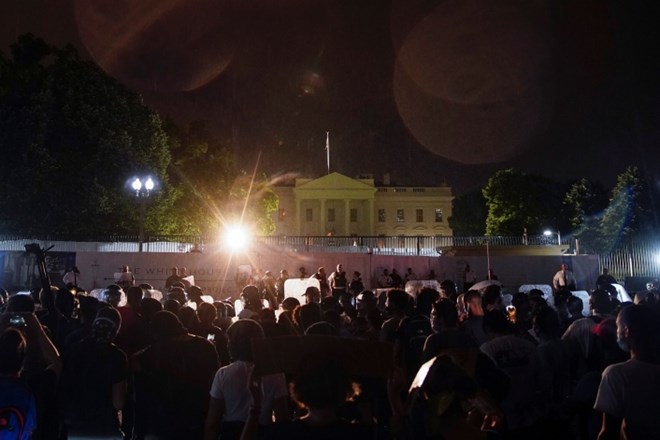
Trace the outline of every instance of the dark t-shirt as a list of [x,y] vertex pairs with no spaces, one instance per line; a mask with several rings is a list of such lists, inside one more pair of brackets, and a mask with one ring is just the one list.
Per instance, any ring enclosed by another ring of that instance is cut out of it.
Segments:
[[437,355],[444,350],[456,348],[462,349],[469,348],[477,348],[475,341],[462,329],[445,329],[439,332],[429,335],[426,339],[424,347],[424,353],[423,360],[426,361]]
[[113,386],[127,379],[127,357],[115,344],[99,343],[88,337],[72,347],[64,359],[64,367],[62,379],[62,395],[65,418],[67,424],[76,430],[80,429],[85,431],[104,432],[115,430],[118,426],[117,413],[113,405]]
[[213,376],[219,366],[217,351],[212,343],[200,336],[186,335],[181,337],[152,345],[134,355],[136,402],[136,428],[138,435],[151,434],[161,438],[201,438],[208,404],[208,394]]

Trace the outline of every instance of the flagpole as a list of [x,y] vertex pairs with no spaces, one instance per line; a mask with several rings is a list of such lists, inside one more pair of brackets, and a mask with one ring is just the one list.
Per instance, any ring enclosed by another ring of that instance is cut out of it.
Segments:
[[327,174],[330,174],[330,148],[329,135],[329,131],[327,131],[326,134],[326,145],[325,150],[326,148],[327,168]]

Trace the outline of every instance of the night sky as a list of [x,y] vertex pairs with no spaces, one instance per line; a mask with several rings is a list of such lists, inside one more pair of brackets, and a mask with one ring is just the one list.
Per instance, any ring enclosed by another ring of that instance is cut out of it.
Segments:
[[30,32],[59,47],[69,43],[127,86],[140,92],[149,106],[183,124],[196,119],[207,120],[214,135],[235,151],[243,168],[252,169],[261,151],[260,171],[273,175],[292,171],[312,177],[326,173],[325,132],[330,131],[331,169],[348,175],[390,173],[394,182],[409,185],[452,184],[457,195],[480,187],[498,169],[513,167],[562,181],[586,177],[610,186],[627,165],[636,165],[656,183],[660,156],[660,61],[658,15],[650,8],[653,2],[592,0],[254,0],[250,1],[198,0],[7,0],[0,3],[0,48],[5,52],[18,35]]

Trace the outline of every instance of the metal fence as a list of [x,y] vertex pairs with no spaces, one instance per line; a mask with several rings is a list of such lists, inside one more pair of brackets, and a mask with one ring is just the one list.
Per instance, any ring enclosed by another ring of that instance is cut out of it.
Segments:
[[[454,247],[476,247],[489,245],[495,247],[518,246],[527,245],[534,246],[569,245],[568,252],[573,254],[575,241],[567,237],[558,242],[559,236],[539,236],[472,236],[365,236],[361,237],[345,236],[271,236],[254,238],[255,242],[280,248],[285,251],[323,253],[371,253],[385,255],[407,255],[440,256],[443,249]],[[600,269],[607,268],[616,279],[623,279],[628,276],[645,277],[654,277],[660,275],[660,239],[653,237],[621,240],[615,247],[598,253]],[[0,236],[0,251],[24,251],[24,244],[38,242],[44,249],[53,246],[53,251],[66,252],[138,252],[140,248],[138,236],[110,236],[92,237],[70,236]],[[222,245],[216,241],[197,236],[148,236],[143,243],[141,251],[156,253],[180,253],[216,250]]]
[[[558,245],[557,236],[548,237],[542,236],[482,236],[478,237],[434,236],[269,236],[253,238],[255,242],[297,252],[360,253],[370,252],[393,255],[439,255],[443,249],[453,247],[496,246],[547,245]],[[0,250],[5,251],[23,250],[25,244],[36,242],[45,248],[53,245],[57,251],[70,252],[82,251],[93,252],[138,252],[140,248],[139,236],[98,236],[94,237],[72,236],[0,236]],[[189,252],[222,246],[217,241],[198,236],[147,236],[142,244],[142,252]]]
[[599,253],[599,264],[601,269],[608,268],[611,275],[618,279],[624,279],[627,277],[657,277],[660,273],[660,239],[653,237],[645,237],[625,240],[619,243],[614,247],[604,252]]
[[[71,236],[0,236],[0,251],[24,251],[24,244],[39,243],[44,249],[53,246],[53,251],[66,252],[137,252],[141,250],[138,236],[103,236],[93,237]],[[142,252],[174,253],[195,251],[204,245],[199,236],[150,236],[142,243]]]

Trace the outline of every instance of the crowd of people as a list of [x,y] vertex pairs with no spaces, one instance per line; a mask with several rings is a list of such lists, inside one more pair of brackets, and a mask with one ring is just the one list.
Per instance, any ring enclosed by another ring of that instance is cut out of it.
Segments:
[[[110,285],[96,298],[79,289],[53,288],[28,295],[0,293],[0,438],[224,439],[385,438],[420,439],[487,438],[497,439],[560,438],[583,440],[617,438],[648,439],[660,436],[660,410],[654,403],[660,391],[660,293],[652,286],[632,303],[621,303],[604,287],[591,292],[588,311],[569,289],[570,281],[565,273],[557,275],[557,287],[551,298],[536,289],[506,297],[496,283],[481,290],[459,291],[453,281],[444,281],[439,290],[426,287],[411,295],[397,286],[384,291],[380,296],[365,287],[357,271],[349,278],[340,263],[329,276],[322,267],[312,275],[322,288],[308,287],[303,302],[284,294],[285,270],[276,278],[269,272],[247,281],[241,292],[243,309],[237,317],[231,302],[206,303],[201,287],[181,282],[180,273],[173,273],[162,300],[151,297],[152,285]],[[392,348],[388,377],[351,374],[351,366],[323,351],[323,341],[340,340],[349,347],[357,340]],[[281,356],[297,368],[277,370],[254,351],[255,339],[323,337],[313,355],[287,350],[270,356]],[[410,268],[401,279],[417,277]]]

